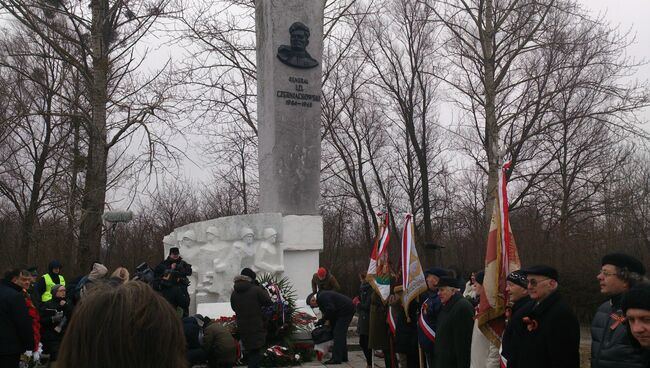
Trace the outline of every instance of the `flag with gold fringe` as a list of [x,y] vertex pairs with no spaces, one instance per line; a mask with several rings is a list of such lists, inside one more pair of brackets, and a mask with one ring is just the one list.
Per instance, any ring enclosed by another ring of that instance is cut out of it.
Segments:
[[506,277],[510,272],[520,269],[521,266],[514,237],[510,228],[508,208],[506,172],[512,163],[508,162],[503,167],[500,173],[496,192],[487,244],[485,260],[485,274],[477,316],[479,328],[493,345],[500,347],[505,325],[505,311],[507,304]]
[[385,305],[390,294],[390,284],[391,278],[390,268],[388,262],[388,247],[390,238],[389,227],[389,214],[380,212],[378,214],[381,220],[371,256],[366,278],[369,283],[378,294]]
[[417,252],[415,244],[415,234],[412,214],[406,214],[404,223],[401,252],[402,286],[403,288],[402,303],[408,320],[409,318],[408,308],[412,300],[427,290],[427,287],[423,270]]

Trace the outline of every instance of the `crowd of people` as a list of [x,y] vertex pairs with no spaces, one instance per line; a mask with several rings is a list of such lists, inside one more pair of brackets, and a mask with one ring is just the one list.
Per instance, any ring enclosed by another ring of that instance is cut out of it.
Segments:
[[[0,367],[17,367],[25,351],[42,351],[58,367],[187,367],[206,362],[210,367],[230,368],[238,361],[237,344],[228,328],[200,315],[189,315],[188,277],[192,272],[191,265],[184,261],[176,248],[172,248],[167,258],[153,269],[140,264],[133,275],[122,266],[111,272],[101,263],[94,263],[88,274],[66,281],[61,262],[51,261],[46,274],[38,275],[36,268],[8,270],[0,282]],[[307,305],[320,308],[321,317],[316,326],[329,326],[333,340],[332,354],[326,365],[340,364],[348,361],[347,332],[354,315],[358,315],[357,331],[367,366],[372,367],[373,355],[383,358],[386,368],[537,368],[580,368],[580,326],[576,316],[559,291],[561,278],[557,270],[550,266],[538,265],[516,270],[507,276],[508,307],[505,314],[505,329],[494,328],[489,335],[477,319],[478,307],[485,295],[483,288],[486,273],[477,270],[465,285],[453,271],[437,266],[424,271],[427,290],[411,303],[406,312],[402,305],[402,288],[396,281],[386,304],[369,283],[364,273],[359,274],[361,284],[358,295],[353,299],[341,293],[339,284],[329,271],[321,267],[314,275]],[[642,262],[628,254],[612,253],[604,256],[595,279],[607,300],[596,309],[591,325],[591,368],[650,368],[650,286],[645,277],[646,270]],[[233,281],[231,303],[248,368],[260,367],[266,336],[263,309],[273,303],[266,289],[260,285],[253,270],[245,267]],[[162,348],[166,354],[154,354]]]
[[[368,368],[372,366],[373,352],[380,352],[386,367],[415,368],[543,368],[580,368],[580,327],[578,319],[559,291],[561,277],[556,269],[545,264],[523,268],[507,275],[506,295],[508,303],[503,323],[479,325],[479,303],[486,302],[483,287],[486,274],[482,271],[473,272],[465,285],[453,271],[438,267],[429,268],[424,272],[427,290],[410,304],[406,313],[402,305],[402,286],[395,286],[385,305],[366,279],[365,274],[360,274],[361,284],[359,294],[355,299],[360,345],[364,353]],[[620,252],[603,256],[601,268],[595,278],[600,287],[600,291],[607,299],[596,311],[591,324],[591,368],[650,368],[650,285],[645,277],[645,267],[637,258]],[[308,297],[308,304],[323,308],[324,319],[332,321],[334,332],[334,352],[328,364],[338,364],[347,360],[346,351],[344,339],[337,341],[336,331],[341,323],[347,330],[350,318],[350,299],[331,290],[319,290]]]
[[[22,358],[41,354],[41,362],[49,361],[50,367],[139,367],[157,367],[181,368],[205,362],[211,368],[229,368],[235,364],[237,357],[235,341],[230,331],[220,324],[200,315],[189,315],[188,276],[192,275],[192,266],[182,259],[177,248],[171,248],[168,257],[153,269],[144,264],[138,265],[133,276],[126,267],[117,267],[111,274],[105,265],[95,262],[88,274],[69,280],[62,275],[63,265],[57,260],[50,262],[47,273],[39,276],[36,268],[8,270],[0,282],[0,367],[6,368],[19,367]],[[166,354],[151,354],[161,349],[165,348]]]

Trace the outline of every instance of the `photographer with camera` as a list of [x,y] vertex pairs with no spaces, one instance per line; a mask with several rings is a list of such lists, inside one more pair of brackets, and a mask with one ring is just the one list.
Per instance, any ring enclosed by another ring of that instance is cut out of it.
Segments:
[[47,302],[40,305],[41,341],[43,344],[43,352],[50,355],[50,361],[56,361],[59,349],[67,324],[71,318],[72,308],[66,297],[66,287],[62,285],[54,285],[51,290],[52,298]]
[[[174,271],[177,275],[177,282],[181,287],[181,289],[189,301],[188,288],[190,284],[188,277],[192,275],[192,265],[186,262],[180,255],[179,248],[177,247],[171,247],[169,251],[168,257],[155,267],[154,274],[156,278],[162,277],[164,272],[168,270]],[[189,305],[183,309],[183,316],[188,316],[189,312]]]
[[155,278],[153,270],[150,268],[146,262],[143,262],[137,266],[135,274],[132,280],[136,281],[140,281],[145,283],[147,284],[151,284],[154,280]]
[[183,291],[184,286],[180,280],[181,276],[178,272],[168,269],[163,272],[162,278],[156,279],[151,284],[152,288],[166,299],[176,311],[179,317],[186,317],[190,302],[190,299],[186,292]]

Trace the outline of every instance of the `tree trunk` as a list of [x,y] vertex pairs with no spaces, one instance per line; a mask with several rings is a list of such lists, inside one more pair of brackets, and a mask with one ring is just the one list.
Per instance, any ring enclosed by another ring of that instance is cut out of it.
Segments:
[[91,31],[93,64],[90,101],[92,110],[92,119],[88,128],[88,151],[86,175],[82,204],[82,215],[79,236],[79,263],[83,271],[89,269],[92,263],[99,259],[100,253],[102,230],[102,215],[104,210],[107,182],[107,148],[106,113],[107,91],[107,79],[109,63],[108,53],[109,26],[107,22],[108,1],[104,0],[92,1],[92,27]]

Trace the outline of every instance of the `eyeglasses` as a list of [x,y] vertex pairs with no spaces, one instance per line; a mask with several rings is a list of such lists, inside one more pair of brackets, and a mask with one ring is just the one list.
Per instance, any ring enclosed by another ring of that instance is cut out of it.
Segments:
[[609,272],[605,270],[601,269],[598,274],[600,275],[601,274],[606,277],[613,276],[617,275],[616,274],[615,272]]
[[550,280],[550,278],[545,278],[547,279],[540,279],[542,280],[534,279],[528,279],[527,282],[530,286],[535,287],[539,284],[545,281]]

